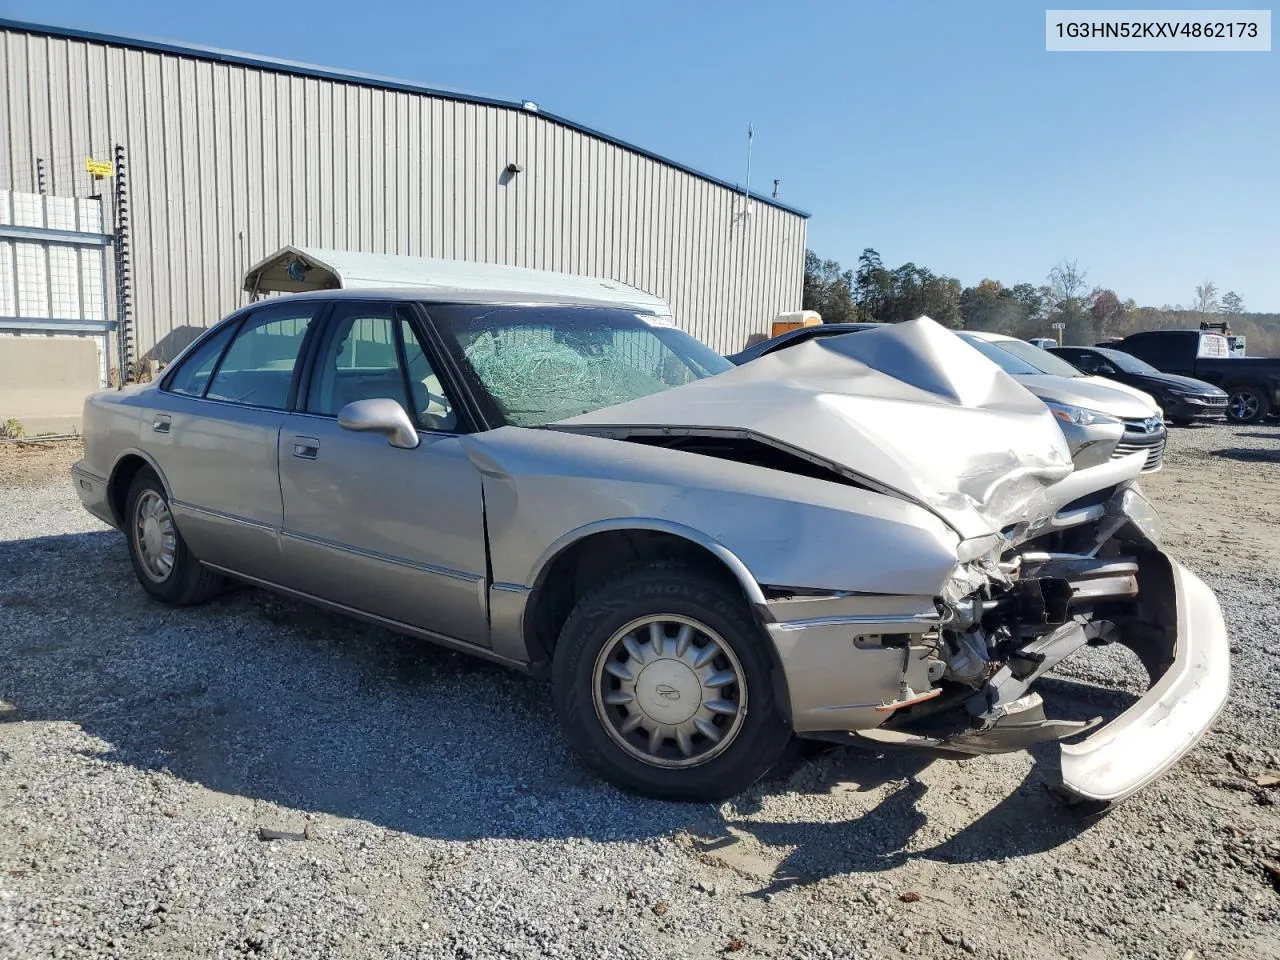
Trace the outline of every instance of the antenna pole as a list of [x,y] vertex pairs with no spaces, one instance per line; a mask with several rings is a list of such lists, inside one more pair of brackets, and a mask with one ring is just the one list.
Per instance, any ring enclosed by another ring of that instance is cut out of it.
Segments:
[[750,210],[750,185],[752,153],[754,133],[753,125],[749,123],[748,134],[747,167],[746,182],[746,186],[744,190],[744,214],[749,214]]

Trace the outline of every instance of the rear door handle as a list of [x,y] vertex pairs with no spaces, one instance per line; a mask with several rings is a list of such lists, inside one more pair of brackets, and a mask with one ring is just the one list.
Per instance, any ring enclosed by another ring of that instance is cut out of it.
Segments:
[[294,456],[305,459],[315,459],[318,457],[319,441],[314,438],[302,436],[295,436],[292,440]]
[[158,414],[153,417],[153,431],[160,433],[169,433],[171,424],[171,419],[170,415]]

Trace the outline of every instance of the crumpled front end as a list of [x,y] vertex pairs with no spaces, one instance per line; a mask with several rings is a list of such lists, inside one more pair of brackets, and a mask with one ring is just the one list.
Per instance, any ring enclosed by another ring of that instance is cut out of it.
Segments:
[[[1119,801],[1158,777],[1181,757],[1211,725],[1225,702],[1229,683],[1228,640],[1216,597],[1199,579],[1159,550],[1156,514],[1136,488],[1125,485],[1095,507],[1093,520],[1046,532],[1010,549],[1008,541],[959,562],[935,598],[780,595],[767,601],[766,620],[787,674],[795,729],[803,735],[838,740],[854,736],[888,745],[916,746],[961,756],[1021,750],[1046,741],[1061,741],[1061,791],[1074,802],[1097,808]],[[1150,676],[1150,689],[1136,702],[1110,721],[1053,719],[1034,686],[1067,658],[1113,642],[1132,648]]]

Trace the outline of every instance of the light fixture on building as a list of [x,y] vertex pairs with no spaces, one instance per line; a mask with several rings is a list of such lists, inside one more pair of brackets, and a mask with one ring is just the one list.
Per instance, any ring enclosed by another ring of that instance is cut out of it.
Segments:
[[514,162],[509,162],[505,169],[507,174],[514,175],[522,172],[523,168],[521,164]]

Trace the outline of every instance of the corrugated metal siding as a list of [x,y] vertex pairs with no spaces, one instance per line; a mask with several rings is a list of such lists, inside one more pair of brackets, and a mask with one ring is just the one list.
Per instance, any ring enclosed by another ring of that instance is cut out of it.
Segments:
[[[530,112],[87,41],[3,30],[1,75],[7,79],[0,115],[7,142],[0,150],[0,186],[34,190],[34,157],[50,159],[54,177],[50,192],[85,195],[94,189],[83,170],[83,157],[107,158],[115,141],[125,144],[130,165],[137,349],[167,358],[190,338],[190,327],[206,326],[245,302],[239,283],[245,267],[286,244],[476,260],[610,277],[664,297],[682,326],[721,351],[738,350],[751,332],[765,332],[775,314],[800,307],[806,224],[801,216],[755,201],[749,219],[742,218],[743,198],[724,187]],[[513,160],[525,169],[512,177],[504,169]]]

